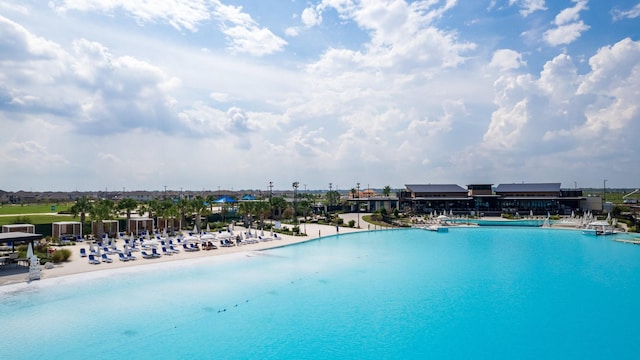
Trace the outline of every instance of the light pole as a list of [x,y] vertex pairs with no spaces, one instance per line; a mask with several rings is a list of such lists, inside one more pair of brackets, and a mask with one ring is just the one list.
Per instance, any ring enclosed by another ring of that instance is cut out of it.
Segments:
[[359,212],[360,208],[359,203],[360,194],[359,193],[360,188],[360,184],[358,181],[357,185],[356,190],[357,188],[357,198],[356,202],[357,210],[357,227],[360,228],[360,217]]
[[606,182],[609,181],[605,179],[603,183],[603,188],[602,205],[602,210],[604,214],[606,199]]
[[273,211],[272,194],[274,193],[272,192],[273,186],[273,182],[271,181],[269,181],[269,204],[271,215],[271,219],[272,225],[273,227],[273,217],[274,219]]

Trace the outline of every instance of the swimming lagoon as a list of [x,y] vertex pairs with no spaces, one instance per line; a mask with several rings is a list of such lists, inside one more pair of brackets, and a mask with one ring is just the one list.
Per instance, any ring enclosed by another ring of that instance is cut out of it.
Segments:
[[459,228],[440,233],[411,229],[350,233],[270,250],[103,271],[0,287],[0,316],[4,331],[0,338],[0,351],[12,359],[49,358],[129,358],[322,359],[345,358],[372,359],[477,358],[635,358],[640,350],[636,337],[640,328],[640,312],[636,303],[640,293],[640,247],[611,241],[611,237],[583,236],[580,231],[536,228]]

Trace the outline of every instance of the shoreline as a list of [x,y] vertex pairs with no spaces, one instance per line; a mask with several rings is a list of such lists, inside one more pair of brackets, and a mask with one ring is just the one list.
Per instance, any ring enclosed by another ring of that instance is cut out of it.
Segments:
[[[46,269],[41,265],[41,279],[33,282],[44,281],[60,277],[82,273],[89,273],[117,269],[150,265],[160,265],[164,263],[169,263],[237,254],[248,253],[297,244],[326,237],[355,232],[372,231],[366,222],[364,228],[358,228],[340,227],[338,233],[335,226],[316,224],[306,224],[306,236],[297,236],[278,234],[282,239],[230,247],[219,247],[214,250],[202,250],[194,252],[185,252],[181,247],[179,253],[171,255],[163,255],[157,258],[149,259],[142,258],[139,252],[132,253],[138,259],[130,261],[120,261],[117,255],[108,255],[114,261],[110,263],[102,263],[95,265],[89,264],[88,258],[80,256],[80,248],[88,249],[88,242],[79,242],[74,245],[61,247],[71,251],[72,255],[69,261],[59,264],[54,264],[54,268]],[[33,281],[28,281],[29,267],[20,267],[16,265],[8,265],[16,268],[6,269],[0,269],[0,287],[13,284],[22,283],[29,284]],[[236,226],[233,233],[237,234],[246,230],[243,226]],[[118,247],[122,249],[123,240],[116,240]],[[351,214],[345,214],[345,223],[351,219]],[[357,218],[354,213],[353,218]]]

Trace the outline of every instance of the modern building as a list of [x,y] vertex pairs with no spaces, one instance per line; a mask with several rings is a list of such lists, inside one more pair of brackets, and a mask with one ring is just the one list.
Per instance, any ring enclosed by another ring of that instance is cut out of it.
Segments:
[[405,185],[407,190],[400,193],[400,206],[404,209],[408,208],[417,213],[432,213],[477,214],[498,216],[502,213],[528,215],[532,213],[536,215],[555,214],[568,214],[582,209],[586,199],[580,190],[561,190],[561,183],[514,183],[512,184],[500,184],[493,189],[493,184],[471,184],[465,189],[455,184],[413,184]]

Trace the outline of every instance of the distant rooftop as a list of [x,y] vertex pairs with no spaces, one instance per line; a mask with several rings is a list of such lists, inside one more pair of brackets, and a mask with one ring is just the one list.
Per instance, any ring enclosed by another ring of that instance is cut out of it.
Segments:
[[417,193],[462,193],[466,194],[467,190],[463,188],[456,184],[406,184],[405,186],[409,191]]
[[495,192],[498,193],[525,192],[560,192],[561,188],[561,183],[513,183],[511,184],[500,184],[496,187]]

